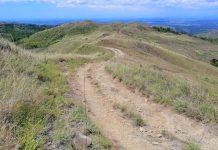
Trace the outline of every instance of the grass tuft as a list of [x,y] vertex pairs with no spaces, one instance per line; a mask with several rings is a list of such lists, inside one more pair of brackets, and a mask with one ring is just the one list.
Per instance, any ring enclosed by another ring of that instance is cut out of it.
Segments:
[[201,150],[200,146],[195,143],[189,143],[186,149],[184,150]]
[[145,121],[144,120],[140,115],[135,113],[131,111],[125,106],[123,106],[117,103],[116,102],[113,106],[114,109],[118,109],[122,112],[124,116],[132,120],[132,122],[133,120],[136,126],[140,126],[141,127],[146,125]]

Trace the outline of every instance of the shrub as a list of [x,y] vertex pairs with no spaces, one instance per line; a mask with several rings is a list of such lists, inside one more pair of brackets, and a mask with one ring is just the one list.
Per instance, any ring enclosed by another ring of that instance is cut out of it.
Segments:
[[181,33],[176,31],[171,28],[167,27],[155,26],[152,27],[152,28],[157,31],[159,32],[163,32],[168,33],[166,32],[177,34],[183,34]]
[[212,63],[210,64],[216,67],[218,67],[218,59],[213,59],[210,61]]

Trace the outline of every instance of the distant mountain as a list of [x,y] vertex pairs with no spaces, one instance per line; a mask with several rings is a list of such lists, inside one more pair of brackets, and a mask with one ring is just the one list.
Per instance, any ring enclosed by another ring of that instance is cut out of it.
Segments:
[[179,32],[185,32],[196,35],[202,33],[209,32],[214,30],[218,30],[218,20],[200,20],[182,19],[152,19],[150,20],[144,20],[144,22],[146,22],[150,24],[150,25],[161,26],[171,27],[172,28]]
[[[115,19],[91,19],[94,21],[98,23],[112,23],[116,22],[125,23],[137,22],[144,23],[154,26],[163,26],[172,28],[177,31],[180,32],[185,32],[196,35],[198,34],[210,32],[216,30],[218,30],[218,19],[193,19],[181,19],[153,18],[125,18],[127,19],[119,18]],[[55,20],[20,20],[15,22],[20,23],[28,24],[47,25],[53,25],[53,26],[71,22],[75,22],[82,21],[84,20],[68,19],[57,19]]]

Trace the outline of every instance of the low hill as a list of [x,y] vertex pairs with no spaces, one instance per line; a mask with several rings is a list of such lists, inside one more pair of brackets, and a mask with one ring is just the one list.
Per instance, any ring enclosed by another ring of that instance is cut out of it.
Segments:
[[48,47],[48,46],[58,42],[59,41],[64,37],[68,35],[69,35],[88,34],[93,31],[98,27],[97,24],[90,22],[84,22],[82,23],[78,23],[66,24],[50,29],[37,33],[23,40],[22,45],[26,48],[39,48]]

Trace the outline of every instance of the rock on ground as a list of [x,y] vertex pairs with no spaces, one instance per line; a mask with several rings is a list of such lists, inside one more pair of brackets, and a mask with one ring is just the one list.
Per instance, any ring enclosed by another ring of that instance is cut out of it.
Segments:
[[73,137],[72,146],[77,149],[82,149],[87,147],[91,145],[92,143],[92,141],[90,137],[86,136],[81,133],[76,133],[74,139]]

